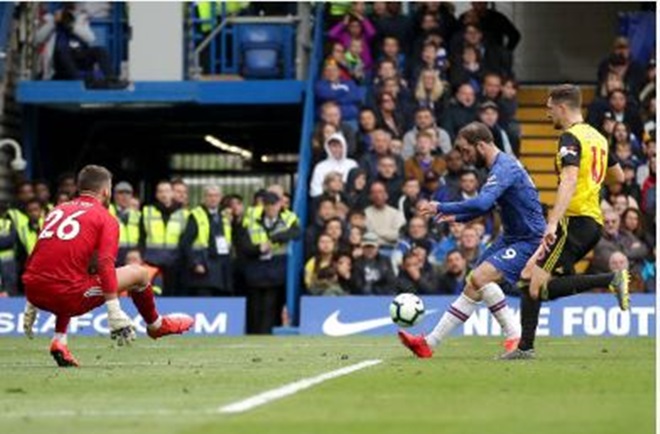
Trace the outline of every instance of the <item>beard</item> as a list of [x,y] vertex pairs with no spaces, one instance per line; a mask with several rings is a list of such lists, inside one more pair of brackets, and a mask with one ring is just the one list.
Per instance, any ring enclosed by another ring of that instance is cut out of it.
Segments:
[[486,166],[486,161],[484,157],[477,152],[476,155],[474,164],[476,168],[485,168]]

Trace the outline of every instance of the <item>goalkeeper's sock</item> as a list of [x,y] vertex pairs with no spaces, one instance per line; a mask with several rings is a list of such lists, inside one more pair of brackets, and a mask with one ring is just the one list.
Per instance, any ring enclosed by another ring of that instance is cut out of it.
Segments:
[[516,338],[520,337],[520,324],[515,319],[511,310],[507,304],[505,295],[500,287],[497,283],[491,282],[480,289],[484,303],[487,305],[491,313],[496,319],[501,327],[507,339]]
[[57,316],[55,323],[55,333],[53,339],[57,340],[66,345],[67,343],[67,331],[70,320],[70,318],[65,316]]
[[471,299],[464,294],[461,294],[452,304],[443,316],[431,333],[425,338],[428,345],[433,348],[435,347],[458,326],[464,323],[473,313],[477,307],[477,302]]
[[58,341],[65,345],[67,345],[67,334],[65,333],[58,333],[56,332],[53,337],[53,341]]
[[529,350],[534,348],[535,335],[538,324],[541,304],[541,300],[537,299],[532,299],[529,293],[529,286],[527,285],[521,288],[521,322],[522,328],[521,339],[518,346],[520,350]]
[[160,317],[156,309],[155,303],[155,299],[151,284],[149,284],[143,288],[130,291],[132,300],[138,311],[144,320],[148,327],[152,328],[153,327],[158,328],[160,325]]
[[541,290],[541,298],[544,300],[553,300],[599,288],[607,288],[614,278],[615,273],[604,273],[593,275],[578,275],[561,277],[550,279]]

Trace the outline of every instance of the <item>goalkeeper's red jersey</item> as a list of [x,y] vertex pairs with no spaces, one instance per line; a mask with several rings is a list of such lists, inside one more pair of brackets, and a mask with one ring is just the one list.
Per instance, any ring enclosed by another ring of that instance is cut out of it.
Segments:
[[73,287],[80,282],[86,281],[90,278],[89,270],[93,260],[96,259],[96,270],[103,292],[114,292],[118,289],[115,268],[115,260],[118,252],[119,232],[118,222],[98,200],[90,196],[84,195],[76,199],[58,206],[48,214],[34,250],[28,260],[26,270],[23,276],[23,282],[27,285],[33,286],[42,284]]

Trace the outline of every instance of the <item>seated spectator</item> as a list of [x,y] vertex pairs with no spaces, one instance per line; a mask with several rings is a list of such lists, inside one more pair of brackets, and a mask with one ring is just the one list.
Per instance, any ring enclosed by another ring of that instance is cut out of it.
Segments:
[[385,185],[389,199],[388,204],[394,207],[398,204],[398,198],[402,190],[403,180],[404,179],[403,174],[397,171],[397,165],[395,157],[391,155],[387,155],[379,158],[377,167],[378,172],[375,181],[380,182]]
[[[417,23],[415,31],[416,35],[412,46],[411,57],[413,59],[420,59],[424,50],[426,44],[433,41],[436,45],[435,49],[441,45],[448,35],[444,34],[440,26],[440,18],[437,14],[429,12],[420,14]],[[414,68],[411,71],[411,78],[416,78],[414,75]],[[435,52],[431,54],[436,54]]]
[[372,150],[363,155],[359,162],[360,167],[367,171],[369,182],[377,177],[378,167],[377,167],[379,159],[384,156],[394,156],[397,166],[397,173],[404,173],[404,168],[403,159],[399,156],[393,155],[391,151],[391,145],[392,139],[390,133],[382,129],[378,129],[372,133]]
[[353,287],[359,290],[358,295],[386,295],[396,293],[395,278],[390,259],[379,252],[379,238],[376,234],[368,232],[363,236],[362,247],[363,255],[354,262],[353,283]]
[[633,234],[626,231],[622,231],[620,226],[621,222],[620,215],[613,211],[604,211],[604,227],[602,236],[598,243],[594,249],[594,256],[589,268],[589,273],[604,273],[609,271],[609,264],[610,258],[614,252],[619,251],[626,256],[633,266],[641,265],[648,252],[646,245]]
[[[478,23],[483,31],[485,39],[493,44],[507,50],[511,55],[521,40],[521,35],[515,26],[505,15],[498,11],[494,7],[488,8],[488,2],[471,2],[472,9],[464,14],[474,12]],[[461,16],[458,21],[464,21]]]
[[467,267],[467,262],[459,250],[454,249],[449,251],[446,256],[445,267],[444,265],[445,272],[440,276],[438,293],[448,295],[456,295],[461,293],[465,285],[466,277],[469,271]]
[[357,226],[351,226],[349,230],[348,245],[349,245],[350,253],[351,258],[355,259],[360,257],[362,254],[362,242],[363,236],[365,232],[364,228]]
[[418,27],[422,30],[429,27],[429,25],[423,26],[423,20],[427,14],[433,16],[438,23],[436,31],[445,40],[449,41],[454,33],[459,29],[460,25],[455,17],[455,4],[448,2],[424,2],[417,5],[413,17],[414,21]]
[[656,162],[656,156],[654,150],[649,161],[649,174],[642,185],[641,193],[642,195],[641,211],[651,219],[655,223],[656,209],[656,169],[657,171]]
[[455,98],[450,103],[442,118],[441,126],[450,136],[453,141],[461,128],[471,122],[477,120],[477,109],[474,89],[469,84],[465,83],[459,86],[455,94]]
[[304,278],[305,286],[309,294],[316,295],[343,295],[344,293],[338,280],[338,275],[335,266],[335,242],[328,234],[321,234],[318,239],[316,253],[313,257],[308,260],[304,268]]
[[414,97],[418,107],[423,107],[431,110],[435,118],[440,118],[448,101],[448,96],[449,92],[445,89],[445,85],[440,79],[436,71],[429,69],[423,69],[420,74],[416,84]]
[[403,149],[403,141],[398,139],[393,139],[391,142],[391,148],[390,146],[392,156],[396,158],[401,158],[401,154]]
[[423,263],[418,255],[411,251],[404,255],[402,263],[401,269],[396,279],[396,288],[398,293],[433,294],[437,294],[438,278],[433,268],[428,262]]
[[437,54],[440,47],[433,42],[428,41],[423,43],[420,58],[416,58],[416,61],[412,68],[409,78],[411,83],[417,83],[420,81],[421,75],[424,71],[432,71],[438,78],[442,78],[446,72],[445,68],[441,70],[438,64]]
[[446,165],[445,161],[442,157],[432,156],[431,151],[433,139],[427,132],[421,132],[417,135],[415,156],[409,158],[404,162],[405,172],[405,177],[408,179],[412,178],[417,179],[422,188],[422,193],[428,196],[437,190],[441,178],[445,172]]
[[68,193],[61,191],[60,191],[56,194],[55,199],[54,207],[55,205],[55,207],[60,205],[71,200],[72,198]]
[[623,81],[625,85],[625,89],[636,98],[643,85],[645,76],[644,68],[632,58],[628,39],[622,36],[617,36],[614,41],[612,51],[608,57],[602,60],[598,68],[598,82],[601,83],[605,80],[608,73],[613,72],[619,76]]
[[635,201],[638,205],[641,201],[641,190],[639,185],[635,181],[635,176],[636,172],[635,165],[629,161],[625,161],[627,162],[620,163],[624,174],[624,181],[622,185],[622,192],[627,196],[631,196]]
[[335,271],[336,269],[338,283],[345,294],[354,294],[359,292],[361,289],[355,286],[355,282],[352,278],[353,272],[353,259],[350,255],[340,254],[335,261]]
[[470,226],[466,226],[463,230],[461,234],[459,246],[459,250],[467,262],[469,268],[475,268],[482,253],[482,247],[478,233],[476,229]]
[[386,186],[380,182],[374,182],[370,188],[370,199],[371,205],[365,209],[366,221],[367,230],[375,234],[381,247],[390,251],[397,243],[400,229],[405,225],[405,220],[403,215],[395,208],[388,205],[388,196]]
[[397,203],[397,209],[403,214],[406,221],[409,222],[412,217],[416,215],[416,207],[418,202],[421,198],[421,189],[420,182],[415,178],[407,178],[404,183],[402,189],[403,195],[401,195]]
[[359,118],[358,131],[356,135],[357,149],[356,155],[359,157],[363,156],[365,153],[371,151],[372,147],[372,133],[377,129],[377,119],[374,110],[370,108],[362,108],[360,111]]
[[315,197],[321,195],[323,191],[323,182],[327,174],[331,172],[337,172],[341,174],[343,179],[346,180],[351,169],[357,167],[357,163],[353,160],[347,157],[346,143],[344,137],[340,134],[334,134],[328,140],[325,146],[327,154],[327,158],[316,165],[313,171],[310,186],[310,196]]
[[334,61],[339,69],[340,78],[343,80],[352,80],[353,78],[349,70],[348,66],[346,62],[346,50],[342,44],[338,42],[332,43],[330,54],[327,56],[326,61]]
[[379,128],[383,129],[389,132],[392,138],[402,138],[405,131],[406,126],[404,114],[397,108],[397,100],[392,94],[383,92],[377,96],[377,107],[376,112]]
[[392,261],[395,271],[398,270],[402,262],[404,256],[411,251],[415,246],[423,247],[426,252],[430,252],[434,251],[436,242],[430,237],[426,220],[420,216],[414,216],[409,221],[406,229],[406,233],[401,236],[392,254]]
[[[43,48],[39,50],[42,56],[41,63],[41,75],[43,79],[96,81],[102,79],[111,81],[115,78],[107,51],[101,47],[92,46],[95,41],[95,35],[91,28],[87,14],[75,9],[75,3],[64,3],[61,9],[53,14],[47,13],[42,16],[42,22],[35,36],[35,43]],[[101,78],[94,73],[97,66],[101,73]]]
[[649,175],[649,169],[651,160],[655,160],[656,156],[656,143],[654,137],[642,143],[642,150],[644,157],[645,155],[646,162],[638,166],[636,170],[636,183],[641,186],[642,186]]
[[492,101],[484,101],[479,107],[479,120],[483,123],[488,126],[493,136],[494,142],[498,149],[510,155],[514,155],[513,148],[506,132],[499,123],[499,109],[496,103]]
[[369,204],[369,197],[367,185],[368,183],[368,175],[367,171],[361,168],[357,168],[350,171],[348,179],[346,183],[346,195],[347,203],[352,210],[364,210]]
[[444,155],[449,153],[452,149],[451,140],[447,131],[437,126],[435,120],[434,114],[430,108],[424,107],[420,107],[415,112],[415,126],[404,135],[403,140],[402,158],[407,159],[415,155],[415,150],[418,134],[425,130],[432,129],[436,131],[438,139],[437,146],[433,145],[431,152],[435,155]]
[[384,84],[385,80],[390,79],[396,79],[399,83],[400,87],[407,88],[407,83],[401,77],[398,73],[396,65],[394,61],[388,59],[384,59],[379,62],[376,76],[373,81],[373,86],[371,90],[371,101],[375,100],[374,99],[373,95],[378,93],[383,89],[381,89]]
[[405,59],[405,55],[401,52],[400,47],[399,41],[396,37],[392,36],[384,36],[382,44],[382,53],[379,61],[387,60],[393,62],[400,77],[404,74],[406,65]]
[[651,58],[648,64],[645,75],[645,83],[642,89],[639,94],[638,100],[642,102],[646,101],[648,99],[653,95],[655,95],[656,87],[655,80],[656,82],[656,58]]
[[321,160],[326,156],[325,147],[325,143],[332,135],[340,132],[335,125],[328,123],[322,121],[322,122],[318,124],[312,138],[312,149],[313,161],[317,162]]
[[453,149],[445,156],[446,166],[446,171],[440,182],[440,187],[432,194],[432,200],[439,202],[455,201],[453,198],[460,196],[460,180],[463,173],[463,161],[460,153],[457,149]]
[[610,119],[615,120],[611,114],[609,102],[609,95],[616,90],[624,90],[624,85],[622,79],[617,75],[613,73],[609,73],[605,81],[599,85],[597,92],[592,102],[588,105],[587,112],[586,122],[593,126],[594,128],[601,129],[605,115],[608,111],[610,114]]
[[451,222],[449,225],[449,234],[441,240],[436,246],[436,249],[431,254],[431,261],[435,264],[444,264],[446,257],[450,251],[458,249],[458,245],[463,231],[465,228],[465,224],[458,222]]
[[359,85],[365,80],[365,67],[361,57],[362,55],[363,45],[361,40],[353,39],[350,44],[348,49],[345,53],[345,64],[352,80]]
[[[386,54],[386,42],[389,37],[396,40],[399,46],[408,47],[411,40],[412,22],[407,14],[401,14],[401,3],[397,2],[373,2],[373,9],[374,17],[372,20],[377,31],[377,47],[382,47],[381,54]],[[396,58],[391,53],[388,57]]]
[[335,244],[335,251],[343,253],[350,252],[348,241],[348,237],[345,233],[344,220],[339,217],[332,217],[326,221],[324,226],[323,233],[328,235],[334,240]]
[[481,63],[480,55],[477,48],[467,45],[462,48],[462,53],[460,59],[460,63],[453,65],[450,71],[449,78],[451,84],[455,89],[463,83],[467,83],[477,92],[481,92],[481,83],[483,79],[484,69]]
[[520,139],[521,133],[519,123],[516,118],[516,114],[518,106],[517,97],[517,84],[513,78],[510,77],[505,79],[502,86],[501,97],[499,98],[498,105],[500,109],[500,117],[501,123],[505,128],[510,139],[516,155],[519,155],[520,145]]
[[[348,147],[348,155],[352,157],[356,152],[356,144],[355,129],[348,123],[343,121],[341,108],[337,103],[331,101],[324,103],[321,107],[321,118],[322,122],[333,125],[337,130],[339,132],[343,135]],[[324,141],[322,145],[326,142]]]
[[638,139],[643,140],[651,135],[651,133],[655,133],[656,129],[656,98],[654,93],[644,102],[643,117],[643,125],[644,133],[643,137]]
[[603,212],[613,210],[620,215],[628,208],[639,208],[637,201],[630,195],[626,194],[623,190],[623,183],[616,183],[608,186],[606,198],[601,201],[600,205]]
[[467,45],[475,48],[479,56],[481,66],[484,71],[492,71],[504,76],[511,76],[511,62],[512,58],[502,50],[502,48],[492,44],[488,41],[484,40],[482,31],[478,25],[474,23],[469,23],[464,26],[464,33],[455,35],[450,45],[449,52],[452,53],[451,65],[458,65],[462,63],[463,47]]
[[395,98],[397,109],[402,115],[403,121],[405,125],[409,125],[409,113],[413,112],[415,107],[412,98],[412,96],[406,87],[402,87],[401,81],[396,78],[386,78],[383,82],[381,89],[382,92],[391,94]]
[[341,118],[347,121],[357,121],[358,107],[361,102],[361,96],[359,90],[351,80],[341,80],[339,72],[339,68],[335,62],[331,60],[325,63],[323,71],[323,78],[316,82],[315,87],[315,94],[318,106],[330,101],[337,103],[341,110]]
[[[346,202],[347,198],[344,192],[344,188],[343,175],[338,172],[328,172],[323,181],[323,187],[322,194],[323,196],[333,198],[335,205],[342,202]],[[313,199],[312,204],[315,205],[315,201]]]
[[370,71],[373,63],[371,52],[370,43],[376,34],[375,30],[369,19],[360,14],[355,12],[346,15],[343,20],[335,25],[328,31],[329,40],[339,42],[347,49],[350,47],[351,42],[355,40],[361,42],[362,48],[360,56],[363,63],[365,71]]
[[653,235],[645,229],[644,217],[639,209],[633,208],[627,208],[621,216],[621,223],[622,227],[620,231],[631,234],[644,243],[651,252],[654,247],[654,235]]
[[326,222],[335,216],[335,203],[332,197],[325,196],[320,196],[316,202],[316,206],[311,214],[310,224],[306,226],[305,237],[305,253],[308,258],[313,255],[315,251],[317,241],[320,234],[324,232],[325,228]]
[[503,87],[502,78],[499,74],[492,72],[485,72],[481,85],[481,91],[478,98],[479,104],[489,101],[493,102],[499,105],[502,94]]
[[614,90],[609,96],[610,109],[617,122],[621,122],[627,125],[632,133],[638,138],[641,138],[643,134],[643,126],[641,118],[637,110],[634,105],[628,103],[627,95],[621,90]]
[[627,125],[620,122],[616,122],[613,129],[611,139],[612,149],[619,159],[619,162],[630,161],[637,166],[639,163],[639,157],[643,156],[643,151],[639,140],[631,134]]

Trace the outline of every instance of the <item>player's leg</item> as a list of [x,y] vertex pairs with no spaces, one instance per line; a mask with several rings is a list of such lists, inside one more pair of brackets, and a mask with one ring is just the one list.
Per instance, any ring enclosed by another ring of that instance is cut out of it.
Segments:
[[68,348],[67,343],[67,331],[70,320],[70,317],[63,315],[56,315],[55,333],[51,342],[50,351],[52,357],[60,367],[78,367],[79,363],[71,353]]
[[186,332],[192,327],[194,320],[188,316],[160,316],[156,308],[155,299],[154,295],[146,268],[136,265],[131,265],[122,267],[116,269],[116,272],[119,290],[129,290],[131,298],[137,309],[147,325],[147,334],[151,337],[155,339],[172,334],[180,334]]

